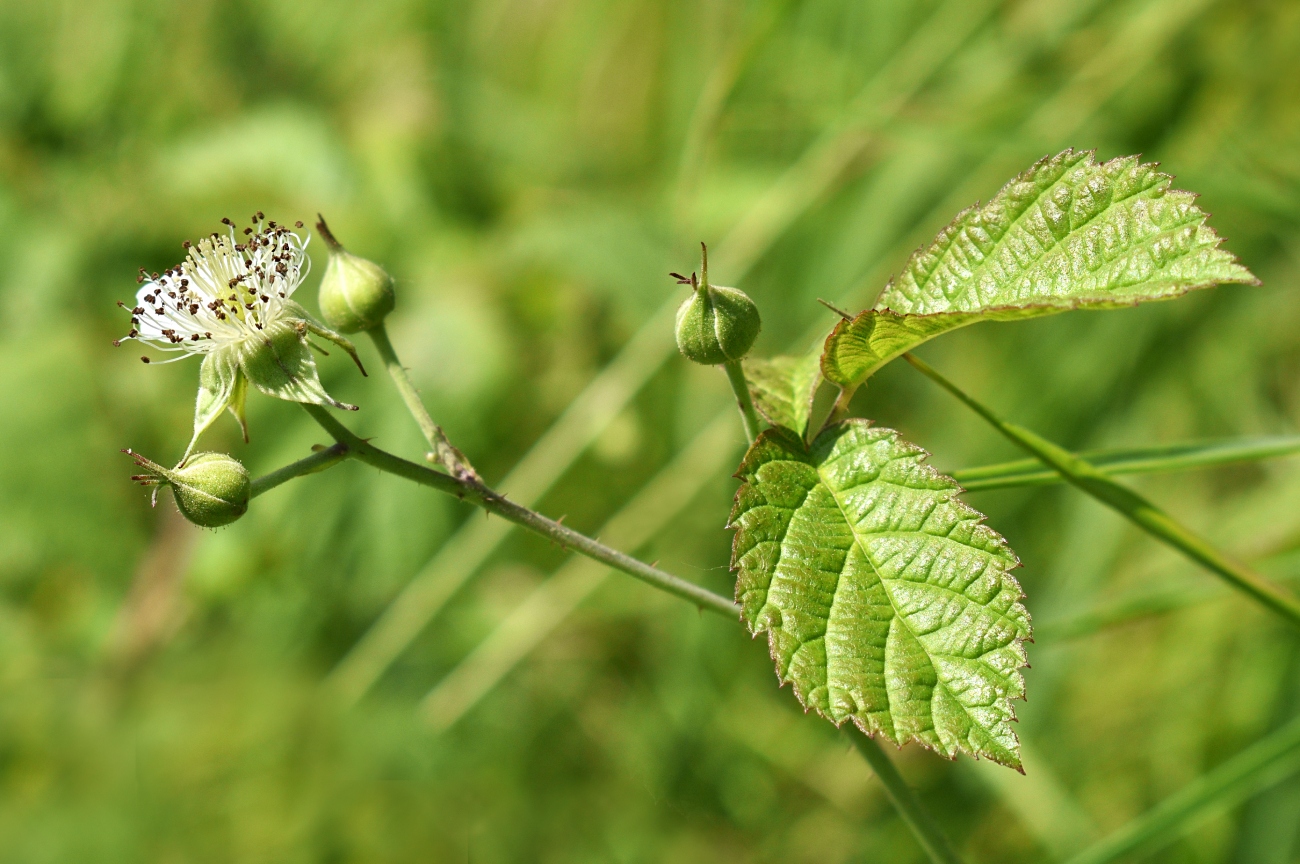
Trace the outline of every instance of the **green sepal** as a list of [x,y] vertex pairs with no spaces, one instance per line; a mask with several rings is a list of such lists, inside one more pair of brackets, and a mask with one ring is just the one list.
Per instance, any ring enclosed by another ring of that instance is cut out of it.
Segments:
[[246,388],[241,380],[242,374],[240,366],[238,346],[232,345],[212,351],[205,356],[200,368],[200,377],[196,403],[193,435],[182,459],[182,465],[195,447],[199,437],[232,403],[237,389],[242,391]]
[[336,400],[327,393],[320,381],[318,371],[307,340],[309,325],[307,321],[293,318],[283,318],[270,324],[255,337],[248,338],[239,345],[239,364],[244,374],[257,389],[269,396],[295,402],[323,405],[349,410],[357,410],[354,406]]
[[246,414],[247,379],[241,372],[237,377],[228,408],[239,424],[244,442],[249,443],[249,437]]
[[927,452],[901,439],[897,432],[854,419],[826,428],[810,446],[786,429],[764,431],[747,453],[737,475],[743,481],[730,516],[737,601],[752,633],[766,633],[781,683],[791,683],[800,701],[837,725],[851,721],[869,735],[884,737],[900,745],[914,740],[950,758],[963,752],[1019,769],[1020,761],[1011,700],[1023,696],[1024,644],[1032,632],[1019,585],[1010,572],[1020,563],[1005,541],[983,523],[984,517],[959,500],[960,486],[924,463]]

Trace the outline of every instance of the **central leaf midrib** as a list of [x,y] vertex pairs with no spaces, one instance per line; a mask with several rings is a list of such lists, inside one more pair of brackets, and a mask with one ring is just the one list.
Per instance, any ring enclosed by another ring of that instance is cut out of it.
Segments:
[[[913,628],[901,611],[889,584],[890,580],[883,577],[877,562],[861,539],[836,488],[827,480],[820,463],[813,466],[819,481],[828,491],[838,510],[853,537],[853,542],[860,550],[865,560],[880,583],[888,599],[894,616],[920,646],[935,669],[936,688],[941,687],[951,698],[952,703],[958,706],[975,727],[982,728],[965,705],[949,687],[932,659],[936,657],[955,658],[961,656],[934,652],[922,641],[922,635]],[[832,596],[830,611],[838,599],[840,582],[845,569],[842,565],[837,575],[836,588]],[[886,685],[885,690],[892,725],[897,729],[897,724],[894,720],[894,706],[889,689]],[[934,700],[931,696],[929,721],[938,736],[938,726],[934,717]],[[945,586],[936,586],[927,581],[926,585],[951,594],[960,594]],[[831,617],[828,610],[826,629],[822,636],[824,641],[829,630]],[[827,656],[827,678],[829,683],[829,656]],[[886,650],[884,666],[888,667],[888,655]],[[960,657],[964,662],[972,658]],[[891,484],[905,489],[901,484]],[[963,593],[959,595],[970,601]]]
[[[1118,206],[1149,191],[1152,187],[1146,186],[1119,198],[1113,197],[1108,205],[1078,224],[1071,224],[1063,237],[1059,238],[1052,232],[1053,242],[1035,257],[1032,265],[1024,270],[1037,266],[1066,240]],[[995,251],[1005,240],[1035,208],[1040,206],[1043,198],[1064,182],[1066,176],[1076,167],[1077,162],[1058,179],[1037,195],[1021,214],[1014,218],[994,244]],[[941,256],[938,264],[930,271],[925,281],[916,283],[918,288],[923,290],[933,279],[934,274],[944,262],[948,261],[958,236],[965,236],[969,225],[964,225]],[[986,255],[971,272],[971,276],[963,281],[962,296],[966,293],[977,280],[979,274],[987,271],[986,263],[992,255]],[[949,309],[934,314],[956,313],[981,314],[966,310]],[[1105,162],[1096,165],[1088,179],[1102,173]],[[952,297],[944,295],[950,305],[955,301]],[[876,309],[887,309],[887,306],[877,306]],[[1187,223],[1179,223],[1179,227]]]

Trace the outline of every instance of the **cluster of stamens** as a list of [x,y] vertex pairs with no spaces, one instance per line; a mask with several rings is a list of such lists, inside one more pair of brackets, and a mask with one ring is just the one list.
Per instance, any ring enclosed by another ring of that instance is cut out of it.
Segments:
[[182,263],[159,274],[141,270],[138,280],[142,284],[133,307],[118,303],[131,312],[131,330],[120,342],[134,339],[168,352],[205,353],[256,334],[280,315],[287,300],[305,277],[309,264],[305,254],[306,242],[287,227],[268,221],[260,210],[242,232],[244,239],[241,243],[231,219],[222,219],[229,233],[214,233],[193,243],[183,243],[188,255]]

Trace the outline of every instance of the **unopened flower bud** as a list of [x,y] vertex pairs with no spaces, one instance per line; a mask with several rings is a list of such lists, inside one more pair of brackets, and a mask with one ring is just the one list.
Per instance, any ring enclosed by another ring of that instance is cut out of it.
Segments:
[[701,274],[698,280],[693,272],[689,278],[671,273],[682,284],[691,285],[693,293],[678,309],[676,320],[676,338],[680,352],[690,361],[704,365],[718,365],[742,359],[753,345],[761,329],[761,321],[757,307],[745,293],[737,289],[708,284],[707,249],[701,244],[703,251]]
[[[232,523],[247,511],[251,490],[251,482],[248,472],[240,462],[227,454],[209,452],[196,454],[180,466],[169,470],[131,451],[125,450],[146,473],[131,478],[146,486],[171,486],[178,510],[191,522],[202,527],[215,528]],[[153,498],[156,505],[157,488]]]
[[391,278],[379,265],[345,251],[330,232],[322,217],[316,227],[330,247],[330,255],[319,293],[319,304],[322,316],[328,326],[342,333],[350,333],[372,329],[381,324],[386,316],[395,308],[395,298]]

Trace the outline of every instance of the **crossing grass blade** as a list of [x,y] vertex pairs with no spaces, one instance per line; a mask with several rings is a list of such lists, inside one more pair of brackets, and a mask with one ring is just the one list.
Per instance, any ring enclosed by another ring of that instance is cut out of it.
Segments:
[[[1097,449],[1077,454],[1107,476],[1165,473],[1257,461],[1300,453],[1300,436],[1269,436],[1208,442],[1190,442],[1144,447]],[[952,471],[950,475],[968,492],[1053,484],[1065,481],[1060,473],[1045,466],[1039,459],[1025,459]]]
[[1244,566],[1229,559],[1151,502],[1113,480],[1086,460],[1020,426],[1001,420],[990,410],[962,391],[931,367],[912,355],[905,353],[904,358],[917,369],[968,406],[1007,438],[1049,466],[1069,482],[1126,517],[1152,535],[1203,566],[1285,618],[1294,625],[1300,627],[1300,600],[1291,593]]
[[1201,819],[1234,806],[1300,772],[1300,718],[1297,718],[1210,771],[1113,834],[1068,860],[1065,864],[1107,864],[1137,850],[1152,851],[1173,841]]

